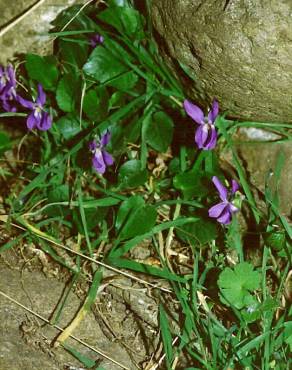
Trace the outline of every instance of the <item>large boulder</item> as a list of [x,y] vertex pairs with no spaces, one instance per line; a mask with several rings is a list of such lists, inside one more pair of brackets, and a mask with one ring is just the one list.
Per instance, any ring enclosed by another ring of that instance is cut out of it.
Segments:
[[292,0],[158,0],[154,0],[152,4],[152,18],[154,27],[158,34],[162,51],[171,62],[172,68],[183,78],[183,70],[179,66],[180,62],[189,69],[197,80],[192,86],[188,84],[190,97],[201,103],[211,100],[214,96],[218,98],[222,109],[227,110],[230,116],[256,121],[283,122],[292,122]]

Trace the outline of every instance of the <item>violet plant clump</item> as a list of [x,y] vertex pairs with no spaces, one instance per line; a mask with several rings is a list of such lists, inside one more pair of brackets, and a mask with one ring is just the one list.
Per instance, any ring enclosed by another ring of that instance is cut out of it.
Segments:
[[202,110],[196,105],[192,103],[188,100],[184,100],[183,106],[186,113],[199,125],[196,130],[195,137],[195,141],[199,149],[207,150],[211,150],[216,146],[217,140],[217,134],[215,126],[215,120],[218,115],[219,111],[219,106],[218,101],[214,99],[210,110],[206,117]]
[[0,100],[2,104],[3,109],[8,112],[16,112],[17,109],[15,105],[17,99],[16,86],[17,84],[16,80],[15,71],[12,65],[9,64],[7,67],[0,66]]
[[25,99],[20,96],[19,95],[17,99],[20,104],[31,111],[27,118],[27,127],[30,131],[36,128],[42,131],[50,130],[52,123],[52,118],[50,114],[46,111],[45,111],[44,107],[46,103],[46,95],[41,84],[38,84],[38,94],[35,101],[30,101]]
[[239,184],[234,180],[231,181],[231,190],[229,191],[221,182],[216,176],[213,176],[212,181],[217,189],[219,194],[219,196],[222,202],[219,203],[211,207],[208,212],[210,218],[216,218],[218,222],[224,225],[228,225],[231,222],[233,214],[239,211],[239,209],[234,203],[234,198],[235,194],[239,189]]
[[89,148],[93,155],[92,160],[92,164],[96,171],[100,174],[104,174],[107,166],[111,166],[114,162],[113,158],[105,149],[110,140],[111,136],[110,132],[106,131],[105,133],[101,135],[100,139],[96,139],[89,143]]

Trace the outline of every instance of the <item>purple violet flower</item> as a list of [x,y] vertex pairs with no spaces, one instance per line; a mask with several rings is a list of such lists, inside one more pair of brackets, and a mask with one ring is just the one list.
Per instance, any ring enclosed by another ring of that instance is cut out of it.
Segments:
[[213,149],[216,145],[217,139],[217,134],[214,123],[219,112],[219,106],[218,102],[214,99],[212,105],[212,107],[207,116],[205,116],[202,110],[197,106],[193,104],[189,101],[185,100],[183,105],[186,112],[199,126],[198,127],[195,134],[195,141],[199,149],[209,150]]
[[89,148],[92,153],[93,153],[92,162],[93,166],[98,173],[103,174],[105,173],[106,167],[112,165],[114,162],[113,157],[104,149],[107,144],[109,143],[111,136],[110,132],[106,131],[103,135],[102,133],[100,140],[94,140],[89,144]]
[[16,112],[16,108],[13,103],[14,102],[15,102],[17,98],[16,89],[17,81],[16,83],[15,71],[12,65],[8,65],[5,69],[4,67],[0,66],[0,101],[2,102],[2,106],[5,111],[12,112]]
[[46,95],[41,84],[38,84],[38,94],[34,102],[29,101],[19,96],[17,99],[20,104],[31,111],[27,118],[27,129],[31,130],[36,128],[42,131],[45,131],[51,128],[52,122],[52,118],[49,113],[44,110],[44,106],[46,102]]
[[89,42],[91,47],[94,48],[98,45],[102,44],[104,41],[104,37],[102,35],[98,34],[94,34],[90,39]]
[[234,194],[239,190],[239,184],[233,179],[231,185],[231,190],[229,193],[227,189],[220,181],[216,176],[213,176],[212,181],[218,190],[219,196],[222,201],[209,209],[208,213],[210,218],[216,218],[219,223],[226,225],[230,223],[232,218],[233,214],[239,211],[239,208],[236,207],[233,202],[234,198]]

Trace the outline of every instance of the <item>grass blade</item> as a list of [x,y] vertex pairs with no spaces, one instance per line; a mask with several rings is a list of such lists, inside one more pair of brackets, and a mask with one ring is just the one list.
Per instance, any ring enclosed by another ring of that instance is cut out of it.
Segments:
[[96,298],[97,293],[99,288],[102,277],[102,272],[98,270],[99,271],[96,271],[94,275],[92,284],[90,288],[86,299],[84,303],[75,317],[68,327],[57,337],[56,341],[54,346],[56,347],[60,344],[63,344],[66,340],[79,325],[89,311]]
[[171,370],[171,365],[173,357],[172,340],[171,332],[169,327],[168,320],[166,313],[162,304],[160,304],[159,309],[159,318],[161,333],[163,343],[166,357],[165,356],[166,361],[167,369]]

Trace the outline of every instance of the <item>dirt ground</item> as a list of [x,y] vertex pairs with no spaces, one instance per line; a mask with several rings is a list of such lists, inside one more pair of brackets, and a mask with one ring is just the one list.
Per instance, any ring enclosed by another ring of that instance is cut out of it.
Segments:
[[[45,254],[34,246],[23,244],[20,249],[14,249],[0,254],[0,289],[6,296],[0,295],[0,311],[1,317],[0,330],[2,334],[0,338],[0,370],[82,369],[81,364],[61,347],[54,348],[54,339],[61,332],[18,305],[17,302],[48,320],[52,320],[55,316],[57,306],[70,282],[70,276],[59,265],[47,260]],[[92,311],[82,320],[80,325],[72,334],[80,340],[84,341],[87,345],[83,345],[70,338],[66,343],[93,360],[97,360],[101,367],[107,370],[144,368],[159,345],[159,338],[157,326],[158,297],[155,291],[124,277],[105,270],[103,283],[104,287],[98,295]],[[77,282],[67,298],[65,306],[57,324],[60,328],[65,328],[73,319],[80,308],[89,286],[87,280],[83,278]],[[94,352],[90,347],[102,352],[112,359],[120,363],[123,367],[117,365]],[[143,247],[137,249],[143,251]]]

